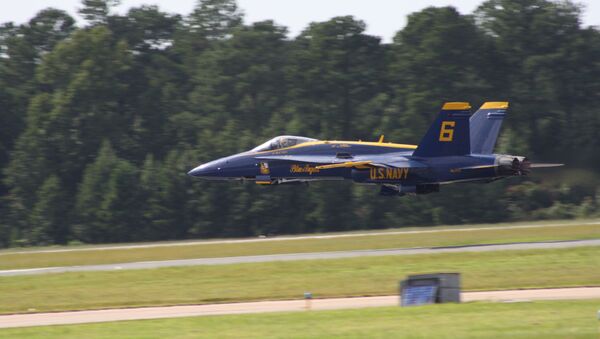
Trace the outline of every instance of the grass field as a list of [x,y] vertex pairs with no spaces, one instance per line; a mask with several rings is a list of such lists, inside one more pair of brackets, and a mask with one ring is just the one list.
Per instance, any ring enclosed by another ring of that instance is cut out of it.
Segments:
[[598,338],[599,334],[596,313],[600,305],[600,300],[566,301],[517,303],[477,303],[434,305],[408,308],[393,307],[330,311],[217,316],[117,322],[110,323],[21,328],[0,330],[0,338],[218,338],[307,338],[363,338],[367,337],[404,338],[589,338]]
[[155,269],[100,272],[78,272],[32,276],[0,277],[0,313],[85,309],[138,306],[225,302],[252,300],[297,299],[306,291],[312,292],[315,297],[360,296],[393,294],[397,292],[397,282],[408,274],[432,272],[461,272],[463,281],[463,288],[467,290],[486,290],[600,285],[600,247],[580,247],[580,248],[469,253],[456,253],[404,256],[371,257],[330,260],[316,260],[209,266],[179,267]]
[[[421,230],[434,230],[434,232],[418,233],[349,236],[338,238],[306,239],[236,243],[213,244],[209,242],[191,245],[125,249],[94,250],[90,247],[73,251],[44,253],[5,251],[0,252],[0,269],[11,269],[117,263],[143,261],[199,258],[270,254],[373,249],[445,246],[491,243],[561,240],[592,239],[600,239],[600,224],[584,225],[574,222],[559,227],[529,227],[506,229],[490,228],[465,231],[455,231],[451,229],[429,228],[421,228]],[[534,224],[543,226],[543,222]]]

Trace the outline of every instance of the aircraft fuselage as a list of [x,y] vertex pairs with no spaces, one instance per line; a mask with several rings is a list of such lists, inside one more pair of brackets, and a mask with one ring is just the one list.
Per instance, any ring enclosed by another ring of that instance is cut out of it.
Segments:
[[[358,183],[373,184],[387,184],[409,186],[432,184],[444,184],[459,181],[485,181],[506,177],[506,173],[498,173],[498,168],[493,166],[497,160],[498,155],[476,155],[437,157],[433,158],[413,157],[414,145],[368,142],[314,141],[276,150],[255,152],[251,151],[237,154],[206,163],[190,171],[189,175],[214,180],[251,180],[261,184],[276,184],[325,180],[352,180]],[[304,155],[328,157],[342,161],[365,158],[376,159],[380,157],[390,161],[405,162],[409,167],[340,167],[325,169],[321,168],[319,163],[310,162],[264,159],[269,156],[290,157],[300,157]],[[477,170],[464,171],[460,168],[485,166]]]
[[379,184],[383,195],[425,194],[439,191],[440,185],[457,182],[488,182],[512,176],[528,175],[531,167],[553,167],[561,164],[531,164],[525,157],[497,154],[492,153],[503,117],[508,107],[508,102],[487,102],[474,115],[470,115],[470,104],[463,102],[451,102],[444,104],[438,116],[418,145],[385,143],[382,135],[378,142],[344,141],[325,141],[296,136],[281,136],[273,138],[251,150],[206,163],[191,170],[188,174],[206,179],[233,180],[251,180],[259,184],[284,184],[322,180],[350,180],[363,184]]

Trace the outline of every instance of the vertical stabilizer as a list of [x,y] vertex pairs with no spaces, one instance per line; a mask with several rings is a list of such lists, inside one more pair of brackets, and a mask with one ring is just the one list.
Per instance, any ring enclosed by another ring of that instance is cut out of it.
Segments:
[[472,115],[469,122],[470,124],[470,141],[471,153],[476,154],[492,154],[504,117],[509,105],[509,102],[486,102],[481,106],[479,110]]
[[466,102],[449,102],[444,104],[436,120],[431,126],[412,155],[422,157],[431,157],[461,155],[470,154],[470,135],[469,128],[470,104]]

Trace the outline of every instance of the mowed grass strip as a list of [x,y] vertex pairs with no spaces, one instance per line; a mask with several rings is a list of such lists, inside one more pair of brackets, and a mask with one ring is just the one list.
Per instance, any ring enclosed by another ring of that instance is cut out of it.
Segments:
[[444,231],[429,233],[388,234],[378,235],[361,235],[337,238],[270,241],[239,243],[211,244],[210,243],[193,245],[127,249],[93,250],[46,253],[0,253],[0,270],[12,269],[118,263],[144,261],[258,255],[370,249],[381,249],[415,247],[426,247],[515,242],[592,239],[600,239],[600,225],[584,225],[569,224],[559,227],[547,227],[500,229],[494,228],[464,231]]
[[329,338],[333,337],[348,338],[512,338],[598,338],[598,322],[596,314],[600,300],[579,301],[563,301],[519,303],[477,303],[432,305],[408,308],[392,307],[329,311],[318,311],[217,316],[133,321],[92,324],[36,327],[0,330],[0,338],[222,338]]
[[529,288],[583,286],[600,286],[600,246],[562,249],[455,253],[423,255],[371,257],[329,260],[316,260],[243,264],[212,266],[177,267],[156,269],[101,272],[81,272],[0,278],[0,313],[92,309],[120,307],[228,302],[260,300],[298,299],[308,290],[317,298],[355,296],[389,295],[397,293],[397,282],[409,274],[436,272],[461,272],[464,290],[491,290]]

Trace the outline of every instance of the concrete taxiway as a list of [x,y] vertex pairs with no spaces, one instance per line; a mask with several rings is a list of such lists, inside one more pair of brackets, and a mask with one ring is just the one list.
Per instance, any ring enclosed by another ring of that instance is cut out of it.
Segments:
[[90,271],[106,271],[171,267],[206,265],[214,265],[284,261],[290,261],[324,259],[334,259],[362,257],[428,254],[460,252],[482,252],[512,250],[545,249],[552,249],[588,246],[600,246],[600,239],[592,239],[589,240],[514,243],[502,244],[485,244],[458,246],[423,248],[411,248],[343,251],[300,253],[230,257],[189,259],[177,260],[153,261],[123,263],[79,266],[51,267],[5,270],[0,271],[0,277],[26,275]]
[[355,237],[390,235],[415,234],[446,233],[480,231],[492,231],[501,230],[547,228],[571,226],[592,225],[600,225],[600,221],[596,220],[595,221],[560,223],[543,223],[508,225],[502,226],[494,225],[482,227],[455,227],[443,228],[435,227],[423,229],[413,229],[393,231],[374,231],[360,232],[338,233],[331,233],[316,235],[303,235],[283,236],[237,239],[197,240],[170,242],[166,242],[120,245],[99,245],[80,247],[75,246],[66,248],[46,249],[41,249],[31,250],[27,249],[19,250],[12,249],[0,251],[0,256],[5,255],[43,253],[79,252],[92,251],[103,251],[148,248],[190,246],[223,244],[254,243],[259,242],[271,242],[295,240],[324,239],[331,239]]
[[[117,321],[168,318],[200,316],[234,314],[305,311],[307,310],[307,302],[303,300],[285,300],[281,301],[267,301],[238,303],[151,307],[61,312],[25,314],[4,315],[0,316],[0,328],[91,323]],[[600,299],[600,287],[584,287],[578,288],[543,289],[470,292],[462,293],[461,298],[463,302],[480,301],[513,302],[538,300],[585,299]],[[399,297],[396,295],[386,296],[321,299],[314,299],[310,301],[310,310],[327,310],[390,306],[399,305]]]

